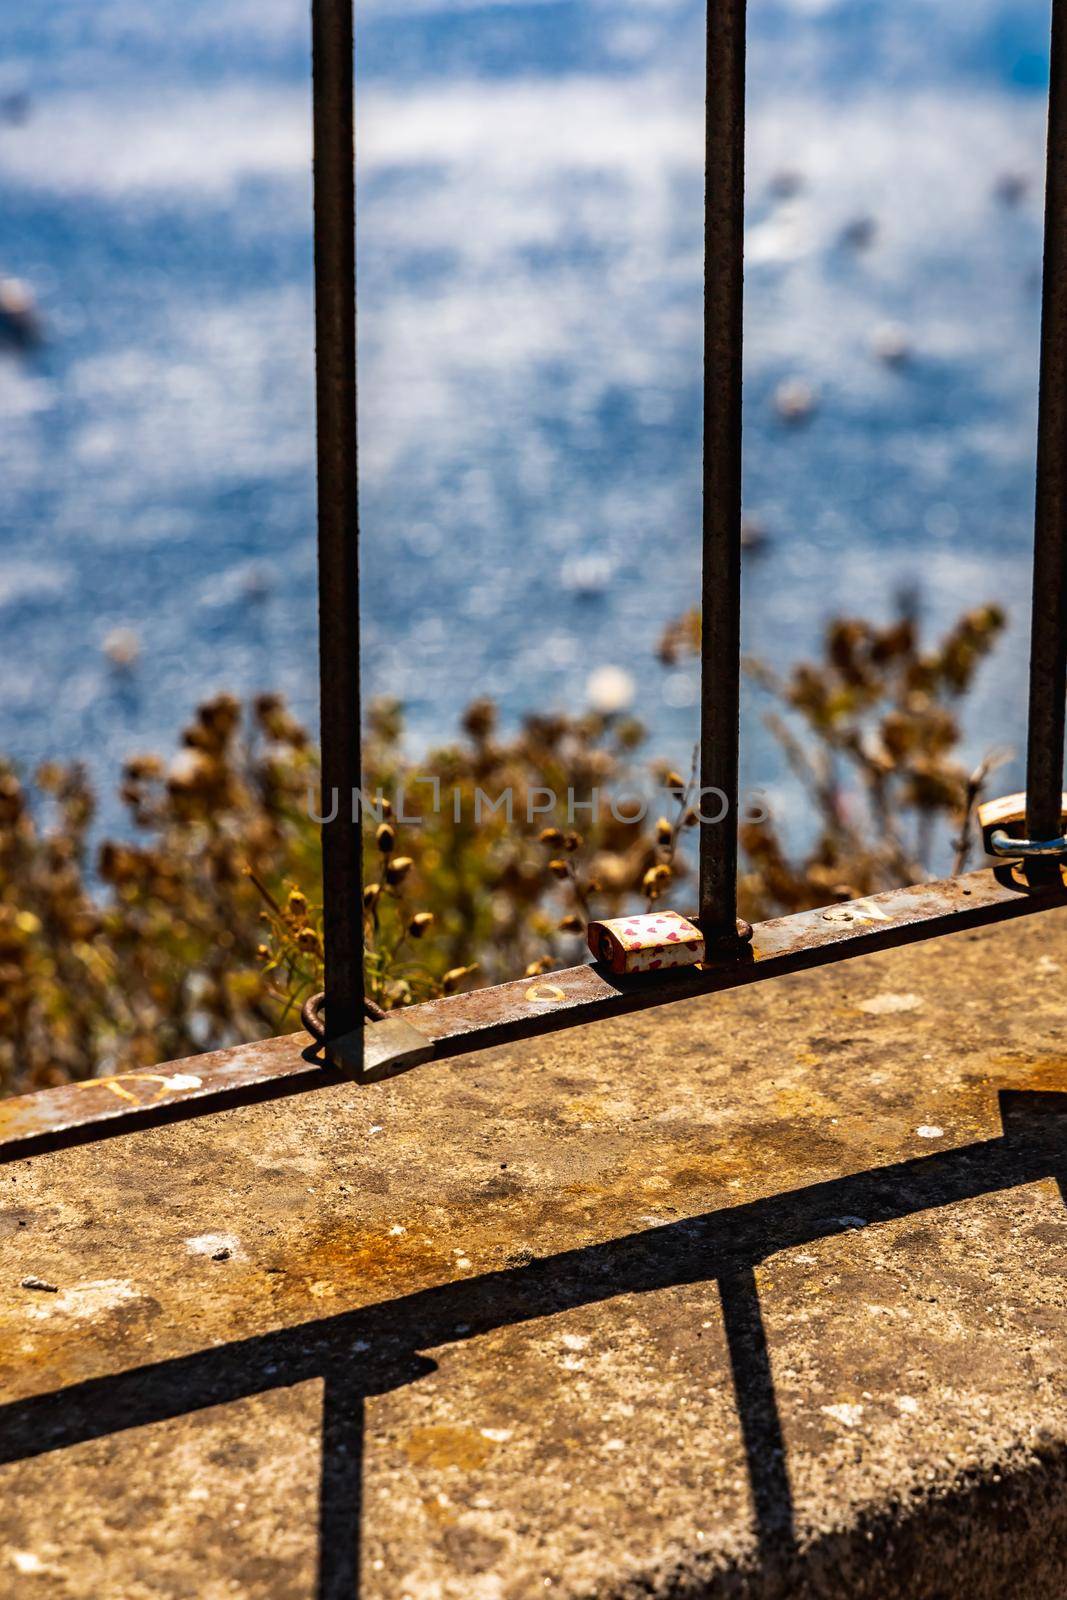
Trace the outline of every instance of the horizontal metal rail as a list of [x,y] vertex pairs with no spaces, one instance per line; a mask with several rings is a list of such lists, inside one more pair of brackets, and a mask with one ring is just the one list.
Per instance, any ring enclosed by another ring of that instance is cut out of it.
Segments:
[[[400,1015],[408,1030],[423,1038],[428,1056],[438,1059],[688,998],[707,997],[741,985],[1067,905],[1067,891],[1061,883],[1028,889],[1007,864],[951,879],[893,890],[863,899],[758,923],[747,957],[628,979],[611,975],[599,966],[585,965],[406,1007]],[[145,1070],[88,1080],[0,1102],[0,1162],[229,1107],[337,1084],[343,1077],[297,1034]],[[385,1051],[385,1059],[351,1076],[364,1082],[396,1074]],[[375,1031],[390,1028],[389,1019],[368,1026],[368,1062],[375,1061]]]

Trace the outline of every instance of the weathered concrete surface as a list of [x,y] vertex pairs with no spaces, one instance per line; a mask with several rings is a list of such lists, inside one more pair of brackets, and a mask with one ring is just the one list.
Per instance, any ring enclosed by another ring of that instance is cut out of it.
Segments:
[[[361,1594],[367,1600],[525,1600],[531,1596],[740,1595],[1058,1597],[1067,1590],[1067,1399],[1062,1378],[1067,1212],[1057,1177],[1067,1175],[1067,912],[429,1066],[370,1089],[341,1086],[0,1168],[0,1594],[66,1600],[293,1600]],[[56,1293],[20,1287],[28,1274],[58,1286]]]

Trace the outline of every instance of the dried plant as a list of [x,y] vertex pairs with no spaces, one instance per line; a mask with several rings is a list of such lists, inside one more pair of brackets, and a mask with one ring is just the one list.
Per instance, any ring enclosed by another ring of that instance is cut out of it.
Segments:
[[[263,695],[247,707],[221,694],[200,706],[169,765],[150,755],[126,763],[119,791],[129,819],[128,837],[93,847],[93,793],[80,767],[46,766],[28,787],[10,765],[0,765],[0,1087],[8,1093],[150,1064],[294,1027],[300,1002],[323,984],[318,832],[307,801],[319,785],[318,754],[279,696]],[[624,714],[535,715],[504,736],[490,701],[470,705],[454,741],[412,762],[404,753],[401,707],[385,701],[370,709],[365,748],[368,793],[381,790],[381,806],[363,821],[367,994],[384,1009],[582,959],[586,922],[663,900],[690,910],[695,779],[642,760],[645,729]],[[748,669],[775,699],[769,721],[812,801],[818,826],[802,854],[790,855],[774,822],[743,823],[742,913],[755,919],[920,879],[939,825],[952,824],[960,857],[970,845],[970,817],[992,762],[968,776],[952,754],[960,737],[955,708],[1004,623],[992,605],[967,614],[933,650],[922,650],[914,620],[904,615],[887,627],[841,620],[828,629],[823,659],[780,678],[752,662]],[[690,617],[673,626],[661,654],[699,648],[699,624]],[[633,794],[666,798],[637,824]],[[580,831],[568,811],[568,795],[582,807]]]
[[[962,736],[956,709],[1006,624],[1002,608],[992,603],[966,612],[935,646],[924,649],[913,605],[904,600],[897,618],[883,626],[859,619],[835,619],[826,630],[822,661],[800,663],[784,678],[754,659],[745,661],[746,672],[775,702],[764,718],[810,802],[816,826],[802,855],[790,856],[774,820],[740,823],[740,839],[747,861],[739,886],[742,914],[754,919],[852,898],[928,877],[935,842],[946,824],[955,834],[954,871],[963,871],[972,844],[972,818],[990,773],[1006,759],[1004,752],[991,752],[970,774],[954,754]],[[699,614],[691,614],[669,627],[660,645],[660,655],[670,660],[700,649]]]

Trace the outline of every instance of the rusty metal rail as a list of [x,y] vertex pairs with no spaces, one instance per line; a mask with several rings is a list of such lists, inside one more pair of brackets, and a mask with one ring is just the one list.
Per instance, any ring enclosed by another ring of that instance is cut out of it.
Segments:
[[[681,999],[707,996],[753,982],[931,938],[953,930],[978,927],[1067,905],[1067,889],[1060,883],[1035,890],[1020,882],[1010,865],[758,923],[744,959],[629,979],[608,975],[602,967],[586,965],[424,1003],[402,1012],[406,1030],[422,1038],[425,1058],[442,1059],[476,1049],[616,1016]],[[216,1110],[336,1084],[341,1077],[301,1035],[293,1035],[113,1077],[93,1079],[0,1102],[0,1162]],[[369,1024],[366,1067],[350,1076],[368,1082],[403,1071],[411,1057],[396,1058],[375,1046],[378,1029],[388,1036],[389,1021]]]

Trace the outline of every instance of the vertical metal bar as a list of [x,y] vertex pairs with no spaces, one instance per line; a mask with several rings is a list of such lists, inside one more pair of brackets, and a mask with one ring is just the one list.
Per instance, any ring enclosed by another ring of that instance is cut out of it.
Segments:
[[742,345],[746,0],[707,0],[705,236],[701,720],[700,788],[721,792],[727,808],[719,823],[702,820],[723,807],[719,795],[702,799],[700,833],[700,920],[706,939],[733,937],[736,913],[738,749],[739,734],[742,417]]
[[354,92],[352,0],[312,0],[313,127],[320,675],[322,782],[322,829],[326,1034],[331,1038],[363,1024],[363,945],[360,825],[353,806],[361,783],[359,643],[359,603],[356,393]]
[[[1067,0],[1053,0],[1052,10],[1037,467],[1027,762],[1027,835],[1034,840],[1059,836],[1063,774],[1065,699],[1067,692]],[[1058,873],[1055,862],[1044,866],[1045,872]]]

